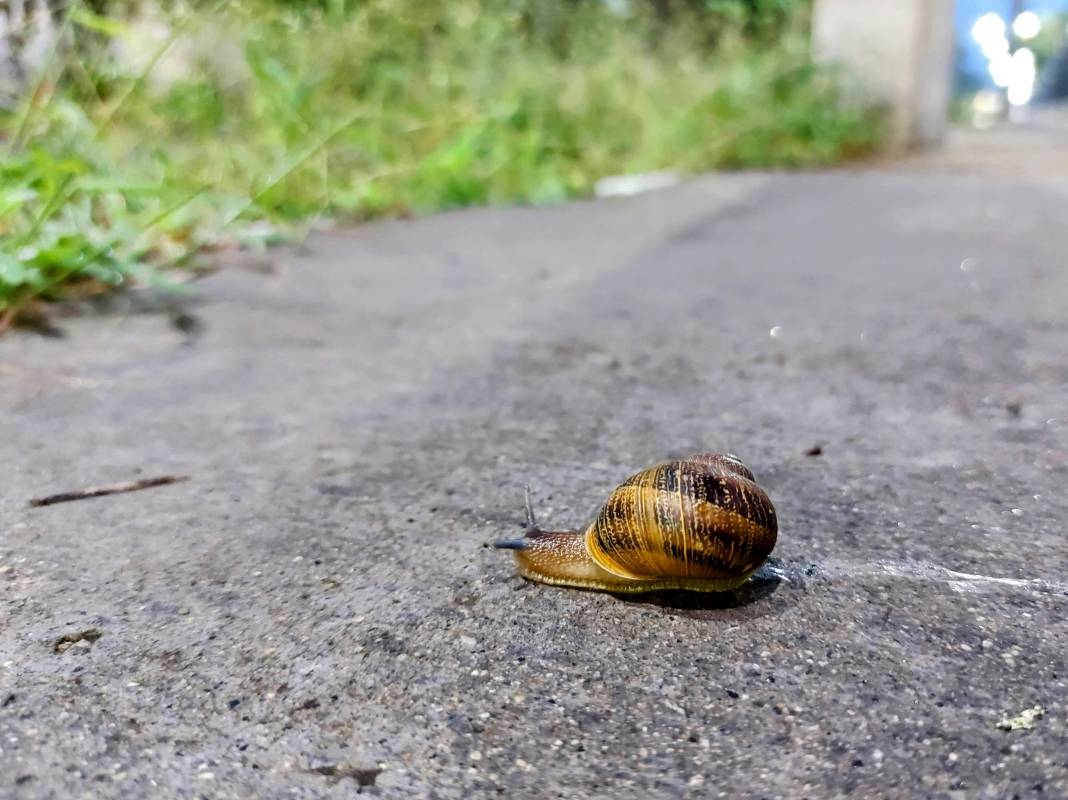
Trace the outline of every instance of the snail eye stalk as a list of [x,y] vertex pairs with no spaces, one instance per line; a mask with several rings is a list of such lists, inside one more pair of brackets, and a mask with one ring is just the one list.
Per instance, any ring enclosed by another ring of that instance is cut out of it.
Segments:
[[532,503],[530,485],[525,485],[525,530],[529,532],[537,531],[538,529]]
[[498,549],[523,550],[529,546],[529,540],[525,537],[534,536],[541,533],[537,525],[532,503],[530,485],[525,485],[524,501],[525,519],[523,524],[524,538],[501,539],[495,542],[494,547]]
[[530,544],[524,539],[503,539],[495,542],[493,546],[498,549],[523,550],[527,548]]

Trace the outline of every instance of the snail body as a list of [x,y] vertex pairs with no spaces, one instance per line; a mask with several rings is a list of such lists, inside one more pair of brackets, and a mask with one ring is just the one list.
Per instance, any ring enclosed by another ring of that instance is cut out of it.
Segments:
[[703,454],[654,466],[630,477],[612,492],[587,530],[569,532],[543,531],[535,524],[528,497],[526,530],[523,538],[498,541],[495,547],[514,550],[520,575],[536,582],[620,593],[635,593],[666,589],[723,592],[743,584],[771,553],[777,539],[777,517],[769,497],[756,483],[752,472],[734,455]]

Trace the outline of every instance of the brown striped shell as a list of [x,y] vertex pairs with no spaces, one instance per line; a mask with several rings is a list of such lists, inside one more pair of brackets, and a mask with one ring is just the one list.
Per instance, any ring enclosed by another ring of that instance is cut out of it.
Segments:
[[776,512],[766,493],[755,482],[753,474],[736,456],[705,454],[662,464],[635,474],[613,492],[585,534],[586,552],[601,568],[621,577],[639,580],[664,577],[687,578],[712,581],[744,577],[754,571],[770,554],[778,537]]

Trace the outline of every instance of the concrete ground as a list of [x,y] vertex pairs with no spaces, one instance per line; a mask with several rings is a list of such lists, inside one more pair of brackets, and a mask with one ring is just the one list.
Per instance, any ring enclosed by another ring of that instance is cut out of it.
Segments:
[[[65,340],[20,333],[0,339],[1,458],[6,467],[0,519],[0,797],[342,798],[361,793],[382,798],[991,798],[1068,796],[1068,195],[1063,184],[899,170],[784,176],[717,176],[633,198],[542,209],[477,210],[313,236],[302,249],[275,251],[267,269],[228,268],[197,284],[180,315],[119,298],[108,311],[62,322]],[[780,511],[779,565],[789,580],[757,582],[725,597],[672,594],[632,599],[525,584],[493,539],[517,533],[526,482],[545,521],[579,528],[618,481],[659,459],[705,450],[738,452],[756,473]],[[163,474],[189,474],[188,483],[40,508],[27,507],[39,495]]]

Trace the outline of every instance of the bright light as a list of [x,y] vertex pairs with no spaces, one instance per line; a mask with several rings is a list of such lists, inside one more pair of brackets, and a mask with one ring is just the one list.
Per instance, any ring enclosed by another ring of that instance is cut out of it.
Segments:
[[1006,33],[1006,25],[1004,21],[998,14],[992,12],[983,15],[977,19],[972,28],[971,33],[974,40],[981,45],[990,40],[1004,37]]
[[[1012,106],[1026,105],[1031,99],[1034,91],[1036,68],[1034,52],[1024,46],[1011,54],[1006,24],[1002,17],[992,12],[980,16],[972,26],[971,35],[978,44],[988,61],[988,69],[994,83],[999,87],[1007,90],[1006,97]],[[1019,14],[1013,21],[1012,31],[1017,38],[1024,40],[1034,38],[1041,30],[1042,22],[1035,12],[1026,11]]]
[[1041,20],[1037,14],[1031,11],[1024,11],[1017,16],[1013,23],[1013,32],[1022,40],[1028,40],[1037,36],[1041,29],[1042,25]]
[[997,58],[1004,55],[1008,55],[1010,51],[1010,45],[1008,39],[1003,36],[996,39],[992,39],[984,43],[981,47],[984,56],[989,60]]
[[1023,84],[1018,85],[1014,84],[1010,85],[1007,92],[1009,103],[1014,106],[1022,106],[1027,104],[1031,99],[1033,95],[1033,83],[1029,83],[1025,85]]
[[998,55],[991,59],[988,68],[991,76],[994,82],[998,87],[1005,88],[1010,85],[1012,75],[1013,61],[1011,56],[1007,53],[1003,53]]
[[1022,47],[1015,52],[1012,57],[1015,64],[1019,64],[1021,68],[1026,67],[1034,73],[1036,61],[1035,54],[1030,48]]
[[971,30],[972,36],[979,45],[984,55],[989,61],[1003,54],[1008,54],[1010,48],[1007,33],[1006,25],[1000,16],[995,13],[988,13],[978,18]]
[[1016,106],[1026,105],[1031,99],[1033,94],[1036,75],[1036,65],[1034,53],[1029,48],[1021,48],[1014,53],[1010,60],[1008,90],[1007,95],[1010,104]]

